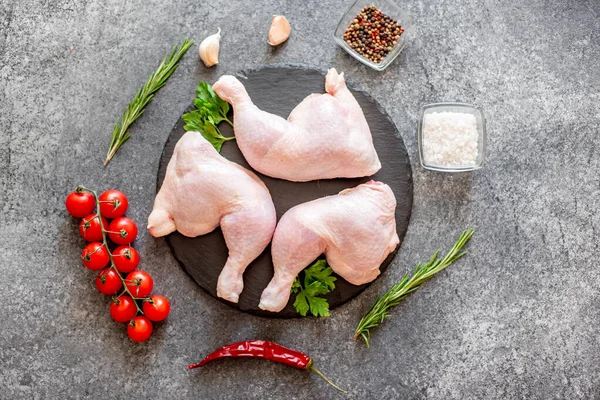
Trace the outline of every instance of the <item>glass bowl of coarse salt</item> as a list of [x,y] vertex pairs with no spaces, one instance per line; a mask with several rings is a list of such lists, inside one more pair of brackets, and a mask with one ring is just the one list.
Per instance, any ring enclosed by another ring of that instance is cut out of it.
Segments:
[[486,149],[486,121],[483,111],[479,108],[469,104],[459,103],[436,103],[423,106],[420,111],[418,130],[418,144],[421,164],[425,169],[446,172],[462,172],[476,170],[482,168],[484,162]]

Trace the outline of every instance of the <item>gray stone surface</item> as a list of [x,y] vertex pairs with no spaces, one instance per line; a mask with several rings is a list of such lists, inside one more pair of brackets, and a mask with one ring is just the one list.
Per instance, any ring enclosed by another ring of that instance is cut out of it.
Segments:
[[[250,360],[217,363],[201,371],[187,372],[184,367],[223,343],[258,337],[274,340],[312,354],[320,368],[358,399],[501,399],[600,398],[599,296],[600,280],[596,259],[599,239],[600,160],[597,135],[600,118],[600,4],[596,0],[511,2],[496,0],[403,1],[402,6],[418,25],[418,36],[388,70],[380,74],[357,63],[336,46],[330,36],[347,1],[202,2],[186,0],[158,1],[61,1],[5,0],[0,3],[0,255],[0,398],[323,399],[343,398],[316,377],[275,364]],[[152,206],[158,160],[168,132],[190,101],[197,82],[262,64],[299,64],[342,69],[356,86],[371,93],[391,115],[407,144],[414,168],[415,203],[409,231],[394,266],[358,298],[335,311],[329,319],[269,320],[246,315],[221,304],[199,289],[174,261],[163,239],[155,240],[143,229],[137,244],[144,268],[155,277],[157,291],[172,299],[172,314],[145,345],[128,341],[124,327],[111,321],[107,299],[94,290],[93,274],[78,264],[83,243],[62,204],[67,193],[79,183],[99,189],[120,188],[131,198],[131,216],[143,226]],[[484,169],[471,174],[449,175],[426,172],[419,165],[415,136],[419,106],[436,101],[467,101],[485,108],[489,128],[488,157]],[[208,71],[199,62],[194,49],[132,130],[132,137],[106,169],[101,167],[112,126],[132,96],[170,47],[187,35],[199,41],[220,26],[223,30],[221,65]],[[441,274],[396,309],[393,317],[374,333],[370,350],[350,336],[363,308],[377,295],[439,247],[448,248],[464,227],[478,229],[465,259]],[[265,43],[271,14],[286,14],[295,30],[288,43],[274,52]]]

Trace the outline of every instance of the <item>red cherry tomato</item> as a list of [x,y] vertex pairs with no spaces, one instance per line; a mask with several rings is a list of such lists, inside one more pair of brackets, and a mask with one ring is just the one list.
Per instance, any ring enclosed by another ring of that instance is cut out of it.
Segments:
[[119,246],[112,252],[113,258],[113,262],[118,271],[122,273],[128,273],[133,271],[139,264],[140,258],[138,253],[133,247],[129,246]]
[[124,245],[128,244],[134,241],[136,237],[138,232],[136,224],[130,219],[126,217],[120,217],[113,220],[108,227],[108,231],[110,231],[109,236],[112,241],[117,244]]
[[144,271],[136,270],[127,275],[125,279],[127,288],[134,297],[138,298],[142,298],[146,297],[151,293],[153,286],[153,281],[150,275]]
[[164,320],[168,315],[170,311],[170,304],[167,298],[163,296],[158,295],[150,296],[150,301],[144,301],[142,309],[146,317],[152,321],[158,322]]
[[[98,242],[103,240],[102,231],[100,225],[100,221],[96,214],[89,214],[80,222],[79,229],[81,235],[86,241],[91,242]],[[102,222],[105,230],[109,226],[107,220],[102,216]]]
[[109,190],[99,195],[100,207],[100,211],[103,216],[107,218],[112,219],[123,216],[127,210],[128,206],[128,200],[126,196],[121,192],[117,190]]
[[129,321],[134,318],[137,312],[137,308],[134,301],[131,297],[123,295],[113,300],[110,306],[110,313],[113,319],[117,322],[125,323]]
[[90,270],[100,270],[108,265],[109,261],[110,261],[109,254],[107,250],[102,243],[98,242],[94,242],[87,245],[83,250],[81,255],[83,264]]
[[65,203],[68,213],[75,217],[80,218],[84,217],[89,214],[93,212],[96,204],[94,197],[91,193],[86,191],[80,192],[75,191],[69,194],[66,199]]
[[127,331],[128,335],[132,341],[137,342],[142,342],[147,340],[151,336],[153,329],[151,321],[147,318],[143,316],[137,316],[128,324]]
[[122,287],[122,283],[120,278],[118,274],[115,270],[111,268],[107,268],[100,272],[96,278],[95,281],[96,286],[100,293],[107,295],[113,295],[117,293]]

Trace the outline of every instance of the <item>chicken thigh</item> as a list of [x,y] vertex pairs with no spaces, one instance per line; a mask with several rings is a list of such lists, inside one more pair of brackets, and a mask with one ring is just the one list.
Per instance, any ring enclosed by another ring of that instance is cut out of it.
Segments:
[[187,132],[178,142],[168,166],[163,184],[155,199],[153,210],[148,219],[148,228],[152,236],[160,237],[177,230],[185,236],[192,237],[207,234],[220,225],[229,253],[227,261],[218,279],[217,288],[217,296],[236,303],[243,288],[243,272],[250,263],[261,254],[272,238],[276,223],[276,213],[269,191],[256,175],[237,164],[229,161],[220,155],[209,142],[205,140],[199,132]]
[[383,261],[399,244],[395,220],[396,199],[390,187],[380,182],[370,181],[354,188],[344,190],[337,195],[325,197],[295,206],[282,216],[275,230],[272,245],[272,256],[274,268],[274,276],[262,294],[259,305],[261,309],[276,312],[281,311],[289,300],[292,283],[298,274],[320,255],[324,253],[331,268],[339,275],[352,284],[359,285],[373,281],[380,273],[379,268]]
[[223,99],[232,105],[234,112],[234,129],[237,143],[246,160],[256,170],[268,176],[299,182],[332,178],[344,178],[370,176],[380,169],[381,165],[372,141],[370,129],[360,106],[346,86],[343,75],[331,68],[325,79],[325,94],[312,94],[305,98],[290,114],[287,120],[279,116],[262,111],[253,103],[243,85],[236,77],[224,75],[213,86],[213,90]]

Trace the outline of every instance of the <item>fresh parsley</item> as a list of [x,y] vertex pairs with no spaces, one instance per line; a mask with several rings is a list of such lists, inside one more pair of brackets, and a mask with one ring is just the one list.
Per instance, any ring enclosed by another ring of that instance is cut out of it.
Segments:
[[185,123],[184,128],[185,131],[197,131],[214,146],[217,151],[220,152],[223,144],[226,141],[235,139],[235,137],[227,137],[223,136],[217,126],[220,122],[224,121],[233,126],[233,124],[227,117],[230,108],[228,103],[221,99],[213,90],[211,85],[205,82],[200,82],[196,90],[196,96],[194,103],[196,109],[183,115],[183,119]]
[[[293,305],[298,313],[305,317],[310,310],[311,315],[322,317],[329,316],[329,304],[325,298],[320,297],[332,291],[335,287],[336,278],[332,274],[333,272],[324,259],[319,259],[301,272],[301,273],[295,280],[292,286],[292,293],[296,294],[296,298]],[[300,275],[304,275],[303,281],[301,280]]]
[[213,90],[211,85],[205,82],[200,82],[196,90],[197,97],[194,101],[195,106],[199,109],[205,109],[209,111],[214,123],[216,124],[222,121],[227,121],[232,127],[233,124],[227,117],[230,107],[228,103],[220,98]]

